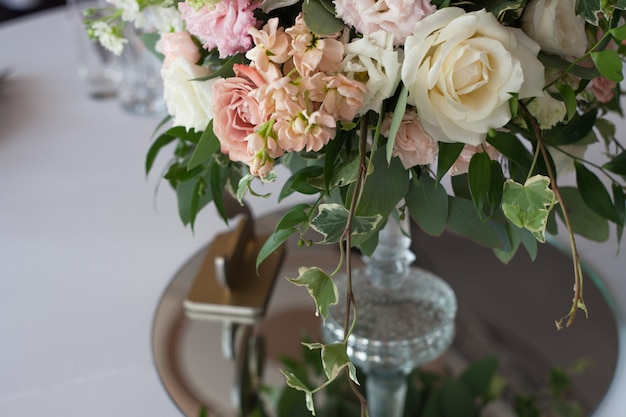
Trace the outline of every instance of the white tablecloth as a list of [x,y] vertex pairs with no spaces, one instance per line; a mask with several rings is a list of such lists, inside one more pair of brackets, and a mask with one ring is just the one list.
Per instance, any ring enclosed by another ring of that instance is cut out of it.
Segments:
[[[145,178],[143,165],[151,134],[159,119],[135,117],[123,112],[115,101],[92,101],[85,96],[77,77],[74,44],[63,8],[0,24],[0,69],[9,66],[12,72],[7,84],[0,87],[0,416],[171,416],[180,415],[161,386],[152,361],[150,343],[151,321],[161,293],[178,268],[223,226],[211,208],[200,218],[195,235],[178,220],[174,195],[165,183],[154,198],[158,175]],[[615,257],[615,245],[584,244],[584,257],[604,279],[621,317],[626,301],[626,256]],[[619,393],[626,388],[626,376],[621,359],[614,386],[595,416],[612,417],[622,415],[626,401]],[[263,214],[275,207],[273,199],[254,203],[254,213]]]

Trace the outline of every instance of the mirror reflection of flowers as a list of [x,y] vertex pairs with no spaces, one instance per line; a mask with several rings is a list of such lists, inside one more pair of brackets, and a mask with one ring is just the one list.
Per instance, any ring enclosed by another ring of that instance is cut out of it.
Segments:
[[[426,232],[437,236],[447,228],[490,248],[506,263],[521,247],[534,258],[538,243],[561,228],[570,237],[575,285],[572,307],[556,325],[571,324],[578,310],[586,310],[576,235],[603,242],[609,238],[609,225],[614,225],[618,241],[622,236],[625,208],[626,151],[612,120],[622,117],[620,101],[626,31],[622,1],[546,0],[511,1],[377,0],[190,0],[179,2],[168,0],[113,0],[110,15],[97,20],[86,17],[87,32],[118,53],[124,48],[123,28],[128,22],[154,32],[158,51],[164,56],[162,74],[170,119],[148,152],[147,167],[149,171],[157,154],[176,142],[170,164],[164,176],[177,191],[183,223],[193,225],[199,211],[211,202],[224,216],[220,190],[227,189],[240,199],[249,194],[260,196],[255,187],[287,174],[279,199],[297,193],[314,196],[312,203],[299,204],[289,210],[260,254],[259,262],[292,234],[303,236],[309,228],[321,233],[320,243],[349,242],[369,255],[376,246],[378,232],[390,216],[408,215]],[[585,159],[587,147],[602,146],[602,161]],[[314,294],[320,312],[337,300],[323,298]],[[333,287],[333,274],[320,273],[316,280]],[[563,180],[565,173],[575,172],[575,185]],[[280,163],[291,170],[291,175],[275,169]]]

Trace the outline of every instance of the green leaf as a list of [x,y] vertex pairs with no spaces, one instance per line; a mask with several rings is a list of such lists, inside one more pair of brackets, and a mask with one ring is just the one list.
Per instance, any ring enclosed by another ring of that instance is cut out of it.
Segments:
[[480,397],[488,400],[491,383],[496,374],[499,367],[499,361],[497,357],[493,356],[490,356],[471,363],[462,373],[459,378],[461,382],[463,382],[468,389],[471,395],[475,397]]
[[416,181],[414,186],[410,187],[405,199],[411,216],[423,231],[434,236],[439,236],[445,229],[448,213],[448,195],[445,189],[442,185],[437,185],[435,181],[430,176],[423,174]]
[[447,380],[441,388],[440,400],[440,404],[442,411],[442,417],[474,417],[477,415],[478,411],[473,398],[469,390],[460,381],[452,380]]
[[222,193],[224,183],[222,180],[222,167],[217,163],[213,163],[210,167],[210,174],[209,181],[211,190],[213,197],[213,202],[216,208],[222,219],[226,222],[228,222],[228,218],[224,204]]
[[311,207],[307,204],[301,203],[303,204],[298,204],[290,208],[283,216],[279,221],[275,227],[275,231],[282,229],[291,229],[301,224],[306,222],[308,219],[308,215],[307,211]]
[[318,267],[300,267],[298,270],[299,276],[296,278],[287,278],[293,283],[299,286],[305,286],[307,290],[314,300],[316,305],[316,315],[321,314],[324,320],[327,318],[329,305],[337,304],[338,300],[338,290],[334,282],[331,277]]
[[316,165],[311,165],[303,168],[294,173],[284,184],[279,195],[279,201],[281,201],[288,196],[295,192],[298,192],[302,194],[312,195],[320,192],[320,189],[312,185],[310,181],[311,179],[321,177],[323,174],[323,168]]
[[345,23],[332,12],[328,10],[328,4],[322,4],[322,2],[318,0],[305,0],[302,6],[302,10],[305,23],[310,30],[319,35],[330,35],[340,31],[345,27]]
[[269,236],[257,255],[256,266],[257,269],[264,260],[278,249],[292,234],[296,232],[296,228],[286,228],[277,230]]
[[163,134],[158,137],[153,143],[149,149],[146,157],[145,166],[145,170],[146,174],[149,174],[156,158],[161,149],[177,139],[176,137],[168,134]]
[[486,152],[477,152],[472,157],[469,164],[468,174],[468,178],[471,196],[478,214],[482,219],[483,213],[483,207],[488,197],[489,189],[490,191],[492,169],[491,166],[491,160],[489,156]]
[[600,75],[597,69],[593,67],[585,67],[578,65],[572,67],[570,62],[562,58],[555,55],[546,54],[540,52],[537,57],[546,68],[553,68],[565,71],[568,70],[571,74],[586,80],[590,80],[596,78]]
[[[340,204],[332,203],[320,204],[318,208],[318,214],[310,223],[312,228],[324,236],[322,243],[334,243],[339,242],[346,228],[349,214],[348,210]],[[372,216],[354,216],[352,222],[352,228],[351,232],[352,236],[361,236],[369,234],[376,230],[383,217],[379,214]]]
[[575,116],[571,121],[564,125],[559,125],[549,130],[544,133],[544,142],[549,145],[566,145],[579,143],[589,135],[593,128],[597,117],[597,109],[595,108],[579,116]]
[[621,222],[617,227],[617,242],[620,243],[624,227],[623,226],[626,214],[626,197],[623,189],[620,185],[613,183],[612,186],[613,193],[615,204],[616,212]]
[[574,164],[576,171],[576,181],[582,197],[585,203],[594,211],[601,216],[618,224],[622,224],[622,222],[617,214],[615,207],[612,202],[608,192],[604,185],[595,174],[588,169],[580,162],[574,160]]
[[[574,232],[590,240],[599,242],[603,242],[607,240],[609,236],[609,229],[607,220],[598,215],[585,204],[578,189],[574,187],[565,187],[561,186],[560,191],[563,198],[572,226]],[[557,212],[561,218],[563,218],[562,207],[557,206]]]
[[386,146],[386,159],[388,163],[391,161],[394,146],[397,133],[401,124],[403,118],[406,110],[406,106],[408,95],[408,91],[407,87],[403,84],[397,100],[396,105],[394,110],[389,132],[388,139]]
[[452,166],[455,163],[464,147],[464,143],[452,143],[440,142],[439,145],[438,161],[437,166],[437,182],[439,182]]
[[497,211],[500,206],[502,198],[503,191],[503,187],[505,180],[501,165],[498,161],[490,160],[491,170],[491,176],[490,187],[488,193],[488,201],[491,208],[490,216],[492,215]]
[[362,197],[357,207],[356,212],[359,216],[374,216],[379,215],[386,218],[397,205],[405,196],[408,190],[409,184],[409,173],[403,166],[399,158],[393,158],[390,164],[387,163],[384,148],[379,148],[375,153],[372,160],[372,164],[374,168],[373,172],[367,176],[362,191]]
[[616,27],[610,30],[610,34],[617,40],[620,41],[626,40],[626,25],[621,25],[623,26]]
[[184,225],[193,224],[197,214],[200,209],[212,201],[212,194],[210,190],[205,187],[200,187],[199,184],[204,181],[196,178],[185,181],[180,181],[177,183],[176,190],[179,217]]
[[568,84],[558,84],[557,88],[566,107],[567,111],[567,120],[571,120],[574,116],[576,114],[577,106],[576,94],[572,87]]
[[603,165],[603,168],[614,173],[621,175],[626,176],[626,151],[622,151],[622,152]]
[[203,133],[188,163],[187,168],[189,170],[205,163],[211,159],[215,152],[217,152],[220,146],[219,140],[213,132],[213,121],[211,121]]
[[487,247],[494,248],[500,247],[502,243],[490,222],[483,222],[478,216],[472,202],[466,199],[449,196],[448,221],[448,226],[451,230],[480,244]]
[[545,231],[549,212],[555,201],[554,192],[549,188],[550,182],[549,178],[539,175],[535,175],[527,180],[524,185],[517,183],[509,178],[504,184],[502,208],[505,215],[514,225],[528,229],[541,242],[545,242]]
[[591,52],[590,55],[598,71],[606,78],[615,82],[620,82],[623,80],[622,67],[622,62],[617,52],[609,49],[607,49],[597,52]]
[[291,372],[283,370],[280,370],[283,375],[285,376],[287,385],[297,390],[304,392],[306,397],[305,403],[308,410],[315,416],[315,410],[312,391],[306,387],[306,385],[297,378],[296,375]]
[[576,0],[575,12],[589,23],[595,26],[599,25],[598,24],[598,14],[602,11],[600,3],[600,0]]
[[221,62],[218,69],[216,65],[209,65],[212,67],[216,67],[217,69],[206,76],[193,79],[193,81],[200,82],[206,81],[211,79],[220,78],[228,78],[234,76],[234,72],[233,68],[235,64],[245,64],[246,62],[245,54],[241,53],[240,54],[236,54]]
[[345,186],[353,183],[357,180],[358,176],[359,166],[360,162],[358,157],[353,157],[342,163],[337,165],[338,166],[334,169],[334,173],[332,177],[332,186]]
[[356,369],[350,360],[346,352],[346,346],[342,343],[338,343],[326,345],[319,343],[302,343],[310,349],[321,349],[321,357],[324,371],[329,381],[334,380],[339,375],[343,368],[347,367],[349,376],[355,383],[359,384],[356,375]]

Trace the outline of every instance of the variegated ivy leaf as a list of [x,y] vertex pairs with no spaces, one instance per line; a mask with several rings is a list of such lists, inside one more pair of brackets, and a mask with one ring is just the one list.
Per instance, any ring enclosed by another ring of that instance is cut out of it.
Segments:
[[[311,227],[324,236],[322,243],[334,243],[339,242],[346,227],[349,214],[348,210],[340,204],[332,203],[320,204],[318,214],[311,222]],[[378,214],[373,216],[355,216],[352,221],[352,236],[365,235],[375,230],[382,219],[382,215]]]
[[287,278],[293,283],[299,286],[305,286],[315,302],[316,306],[316,315],[320,314],[325,321],[328,314],[328,309],[330,305],[337,304],[338,300],[338,290],[334,282],[331,277],[318,267],[300,267],[298,270],[299,276],[296,278]]
[[549,188],[550,182],[550,178],[540,175],[535,175],[527,180],[523,185],[512,180],[508,179],[504,184],[502,208],[506,216],[514,225],[528,229],[541,243],[545,242],[545,231],[550,210],[555,202],[555,196],[553,191]]
[[601,4],[601,0],[576,0],[575,10],[576,14],[582,17],[589,23],[595,26],[599,25],[598,24],[598,13],[602,12]]
[[346,352],[346,347],[341,343],[326,345],[319,343],[304,343],[302,344],[312,350],[315,349],[321,349],[321,358],[324,371],[329,381],[334,380],[339,374],[343,368],[347,367],[349,376],[356,384],[359,384],[356,374],[356,369],[354,365],[350,360]]
[[304,392],[306,397],[306,406],[309,411],[315,416],[315,409],[313,399],[313,394],[311,390],[301,381],[296,377],[294,373],[287,371],[281,369],[280,372],[285,376],[287,385],[297,390]]

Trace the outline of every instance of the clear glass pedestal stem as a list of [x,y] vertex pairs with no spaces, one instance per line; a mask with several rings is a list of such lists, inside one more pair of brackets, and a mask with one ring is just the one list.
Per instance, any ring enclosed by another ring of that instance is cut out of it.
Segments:
[[[447,283],[430,272],[411,265],[416,257],[409,249],[411,242],[407,220],[400,222],[391,217],[380,232],[378,246],[370,258],[365,258],[366,266],[352,272],[352,286],[357,308],[357,321],[353,332],[348,339],[347,352],[353,363],[367,374],[366,394],[369,406],[370,417],[402,417],[406,393],[406,377],[413,369],[440,356],[451,344],[454,334],[454,320],[457,308],[456,297]],[[329,315],[323,327],[323,335],[327,343],[341,342],[344,338],[345,303],[340,302],[329,310]],[[346,282],[345,277],[336,280],[341,300],[345,300]]]

